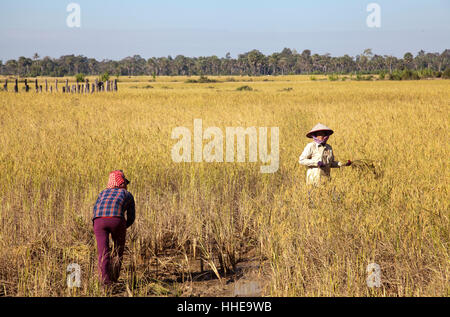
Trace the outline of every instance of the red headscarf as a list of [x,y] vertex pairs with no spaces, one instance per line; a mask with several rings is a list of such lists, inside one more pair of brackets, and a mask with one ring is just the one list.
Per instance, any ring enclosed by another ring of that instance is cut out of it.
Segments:
[[129,182],[125,177],[123,171],[121,170],[117,170],[110,172],[109,177],[107,188],[111,188],[120,187],[123,183],[128,184]]

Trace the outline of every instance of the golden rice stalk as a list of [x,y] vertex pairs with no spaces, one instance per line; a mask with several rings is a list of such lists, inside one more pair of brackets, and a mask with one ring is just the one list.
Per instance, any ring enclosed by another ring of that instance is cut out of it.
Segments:
[[384,173],[382,167],[382,163],[379,161],[368,159],[359,159],[352,161],[351,167],[356,170],[363,173],[369,173],[374,174],[375,178],[379,178],[383,176]]

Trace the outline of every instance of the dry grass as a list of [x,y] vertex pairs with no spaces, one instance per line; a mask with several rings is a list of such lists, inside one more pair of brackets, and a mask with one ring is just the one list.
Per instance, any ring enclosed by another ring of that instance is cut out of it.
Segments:
[[[105,187],[109,170],[122,168],[132,182],[130,189],[137,201],[137,221],[127,235],[127,248],[121,277],[128,296],[180,296],[183,282],[192,279],[194,258],[203,257],[204,267],[223,275],[222,269],[228,272],[251,252],[271,269],[265,274],[269,281],[263,294],[274,296],[450,296],[449,267],[448,125],[450,84],[448,80],[398,82],[338,82],[310,81],[308,76],[289,76],[270,78],[235,77],[235,82],[226,77],[213,77],[222,83],[186,84],[187,77],[164,77],[152,82],[153,89],[135,89],[148,85],[152,77],[121,78],[118,93],[75,95],[0,92],[0,179],[0,249],[0,294],[8,296],[103,296],[97,282],[95,239],[92,232],[91,213],[97,194]],[[171,130],[178,126],[193,127],[193,118],[202,118],[204,127],[265,126],[280,127],[280,168],[276,174],[259,174],[260,163],[173,163],[169,152],[175,141],[170,138]],[[332,171],[333,181],[318,190],[309,190],[305,184],[305,170],[296,162],[308,140],[303,135],[319,121],[336,130],[330,141],[338,160],[357,160],[353,168]],[[70,293],[66,286],[66,266],[73,261],[81,265],[83,287]],[[379,290],[366,287],[366,266],[373,261],[381,266],[383,284]],[[254,91],[235,91],[245,82]],[[163,279],[167,271],[179,279]]]

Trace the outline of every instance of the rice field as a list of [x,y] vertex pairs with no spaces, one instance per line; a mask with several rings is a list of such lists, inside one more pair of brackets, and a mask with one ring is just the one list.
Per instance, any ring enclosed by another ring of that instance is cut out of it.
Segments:
[[[22,92],[0,92],[0,265],[0,296],[190,296],[202,272],[210,272],[209,282],[223,285],[241,263],[257,263],[254,279],[261,282],[260,296],[450,296],[449,217],[449,144],[450,80],[394,81],[327,81],[325,76],[312,80],[307,76],[249,77],[208,77],[218,82],[187,84],[188,77],[120,77],[118,93],[75,94]],[[170,154],[175,141],[170,136],[175,127],[183,126],[192,129],[195,118],[202,119],[204,127],[279,127],[279,169],[273,174],[260,174],[260,162],[174,163]],[[92,208],[99,192],[106,187],[109,171],[121,168],[131,182],[129,189],[136,199],[136,222],[127,232],[126,248],[120,281],[121,291],[115,295],[104,293],[98,282],[96,245],[91,222]],[[298,164],[298,157],[309,140],[304,135],[319,121],[336,131],[329,140],[337,160],[359,162],[351,167],[332,170],[332,181],[312,190],[305,183],[305,168]],[[78,262],[81,269],[81,288],[67,288],[67,265]],[[378,264],[381,271],[381,287],[367,287],[367,266],[372,263]],[[206,283],[201,294],[215,296],[214,285]],[[253,90],[237,89],[247,85]]]

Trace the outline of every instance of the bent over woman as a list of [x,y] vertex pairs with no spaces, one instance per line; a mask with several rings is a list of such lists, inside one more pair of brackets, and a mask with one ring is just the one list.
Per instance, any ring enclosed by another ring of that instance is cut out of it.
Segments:
[[[93,228],[97,242],[98,258],[98,265],[99,271],[103,284],[107,286],[117,281],[119,277],[123,254],[125,245],[126,231],[134,222],[135,218],[135,203],[133,195],[126,189],[130,182],[126,179],[122,170],[117,170],[110,173],[107,188],[100,193],[94,206],[93,211]],[[111,251],[109,245],[109,237],[110,233],[113,241],[115,256],[112,262],[111,255]]]

